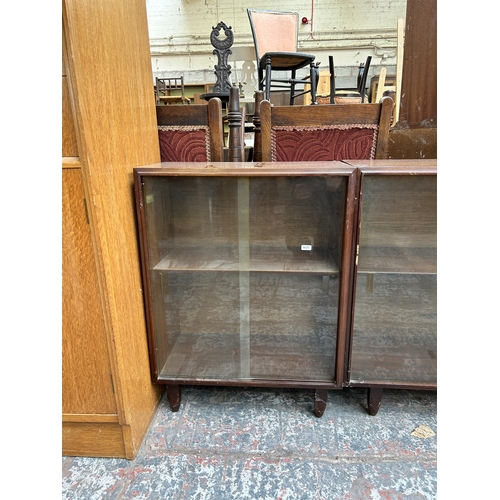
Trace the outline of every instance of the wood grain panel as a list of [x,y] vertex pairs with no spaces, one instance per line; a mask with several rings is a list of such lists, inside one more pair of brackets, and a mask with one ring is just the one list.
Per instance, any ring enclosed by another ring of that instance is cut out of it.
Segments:
[[71,107],[70,93],[68,86],[68,80],[66,76],[62,76],[62,157],[74,157],[78,156],[78,148],[73,115]]
[[411,128],[426,127],[437,127],[437,0],[408,0],[405,27],[404,55],[400,115],[400,123],[405,125],[400,128],[406,128],[406,124]]
[[62,157],[74,157],[78,156],[78,151],[77,138],[75,128],[74,117],[71,105],[71,93],[69,88],[69,84],[67,76],[68,70],[66,44],[65,36],[63,30],[62,51]]
[[132,175],[133,167],[160,162],[145,1],[130,0],[97,0],[93,2],[78,0],[66,0],[63,4],[63,16],[67,31],[69,73],[75,98],[76,119],[81,141],[81,158],[84,184],[89,195],[88,209],[94,236],[101,289],[105,300],[104,305],[105,321],[108,334],[120,423],[131,427],[123,436],[128,456],[136,452],[152,417],[161,393],[161,388],[152,385],[150,376],[135,220]]
[[62,418],[63,423],[67,422],[88,423],[119,423],[117,414],[102,414],[104,413],[96,414],[85,414],[71,413],[67,414],[63,413]]
[[63,455],[70,456],[111,457],[126,457],[126,451],[124,446],[123,431],[122,427],[118,424],[108,423],[103,424],[85,423],[64,423],[62,427],[62,443]]
[[63,321],[63,370],[62,387],[64,396],[62,405],[64,413],[116,413],[116,409],[111,380],[111,369],[107,349],[103,316],[97,283],[97,272],[93,256],[90,229],[85,212],[83,183],[80,170],[75,169],[63,169],[62,219],[63,223],[63,244],[62,255],[63,273],[62,277],[63,293],[62,315]]

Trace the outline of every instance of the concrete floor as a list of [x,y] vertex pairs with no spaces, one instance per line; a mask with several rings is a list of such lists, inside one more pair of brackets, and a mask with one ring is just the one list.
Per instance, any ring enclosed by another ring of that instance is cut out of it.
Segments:
[[[431,391],[384,390],[381,407],[376,416],[369,416],[366,410],[366,389],[353,388],[330,392],[327,407],[322,419],[313,415],[313,390],[212,387],[184,387],[180,411],[172,413],[165,395],[157,411],[135,460],[68,457],[62,458],[62,499],[89,500],[147,499],[266,500],[306,499],[343,500],[349,499],[418,500],[437,498],[437,394]],[[412,436],[412,432],[423,423],[436,434],[425,438]]]

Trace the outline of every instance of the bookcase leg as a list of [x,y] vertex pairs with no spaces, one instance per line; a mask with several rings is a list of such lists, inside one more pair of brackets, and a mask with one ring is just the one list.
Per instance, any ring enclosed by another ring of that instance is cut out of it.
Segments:
[[380,407],[382,397],[383,389],[381,388],[374,388],[372,387],[368,389],[368,396],[367,400],[368,404],[368,413],[373,416],[376,415]]
[[167,395],[171,408],[173,412],[177,412],[179,409],[181,401],[181,389],[180,385],[167,385],[166,389]]
[[326,408],[328,394],[328,390],[324,389],[316,389],[315,392],[314,411],[315,415],[319,418],[323,415]]

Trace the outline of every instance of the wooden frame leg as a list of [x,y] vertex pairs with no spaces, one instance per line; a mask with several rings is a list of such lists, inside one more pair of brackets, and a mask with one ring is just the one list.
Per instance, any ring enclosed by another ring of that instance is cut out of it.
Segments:
[[181,389],[180,385],[167,385],[166,389],[167,395],[171,408],[173,412],[177,412],[179,409],[181,401]]
[[375,416],[378,412],[381,402],[383,390],[382,388],[377,388],[369,387],[367,397],[368,408],[368,412],[371,416]]
[[328,395],[328,389],[315,389],[314,406],[314,412],[317,418],[322,417],[326,408],[327,401]]

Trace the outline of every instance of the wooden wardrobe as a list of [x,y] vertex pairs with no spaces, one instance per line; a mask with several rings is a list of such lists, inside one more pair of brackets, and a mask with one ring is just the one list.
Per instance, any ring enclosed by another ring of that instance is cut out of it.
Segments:
[[160,162],[145,1],[125,0],[63,0],[62,117],[62,232],[63,240],[62,409],[62,455],[135,458],[161,397],[162,388],[151,383],[134,207],[133,186],[133,167]]

